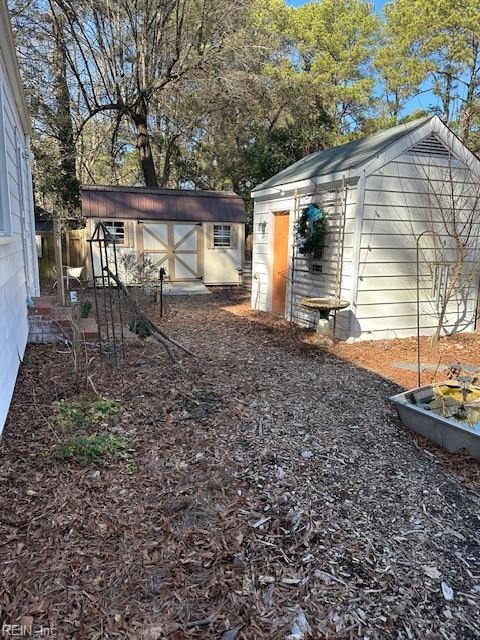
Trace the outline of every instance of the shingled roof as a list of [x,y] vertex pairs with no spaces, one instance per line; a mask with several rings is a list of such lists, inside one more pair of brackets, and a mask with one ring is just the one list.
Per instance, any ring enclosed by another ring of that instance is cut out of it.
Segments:
[[274,187],[312,178],[348,170],[364,163],[384,151],[387,147],[406,134],[410,133],[428,121],[430,117],[424,117],[390,128],[360,139],[326,150],[312,153],[281,171],[255,188],[252,193]]
[[192,190],[158,189],[139,187],[101,186],[84,185],[81,190],[82,210],[83,215],[88,218],[119,219],[187,221],[192,222],[220,222],[243,223],[247,220],[243,201],[241,197],[231,192],[198,191]]

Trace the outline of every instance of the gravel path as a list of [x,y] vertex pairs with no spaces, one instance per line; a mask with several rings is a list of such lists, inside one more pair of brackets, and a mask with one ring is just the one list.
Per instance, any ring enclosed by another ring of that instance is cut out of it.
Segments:
[[[39,624],[53,619],[63,638],[211,638],[238,639],[369,638],[466,640],[480,637],[479,498],[448,476],[400,425],[385,399],[397,390],[392,383],[304,343],[285,323],[272,324],[257,314],[243,316],[238,294],[221,292],[208,297],[179,298],[169,304],[166,329],[200,355],[198,359],[183,358],[181,367],[172,368],[162,355],[149,360],[157,349],[148,341],[132,350],[128,369],[115,377],[97,374],[96,385],[102,393],[120,399],[125,411],[115,429],[134,443],[139,469],[128,475],[120,465],[99,471],[48,461],[26,464],[20,453],[26,447],[40,450],[51,443],[51,430],[41,424],[31,439],[33,412],[25,404],[34,383],[37,403],[46,408],[52,399],[52,383],[44,380],[51,373],[57,393],[71,394],[57,373],[61,357],[50,349],[31,349],[32,366],[23,368],[11,417],[2,446],[5,462],[0,479],[2,512],[22,514],[27,520],[48,507],[59,508],[47,523],[4,523],[8,541],[3,556],[4,589],[0,599],[3,621],[31,615]],[[36,502],[24,489],[35,482]],[[44,602],[36,614],[32,603]]]

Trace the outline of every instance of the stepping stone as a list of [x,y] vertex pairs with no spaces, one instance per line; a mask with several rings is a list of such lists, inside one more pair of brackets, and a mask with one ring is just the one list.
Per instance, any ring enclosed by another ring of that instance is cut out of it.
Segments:
[[93,340],[98,338],[98,327],[95,318],[84,318],[80,320],[80,329],[83,335],[86,340]]
[[72,317],[70,308],[60,307],[55,307],[51,310],[51,314],[52,319],[56,321],[60,326],[68,328],[71,327]]
[[41,296],[33,298],[34,307],[29,308],[29,315],[49,315],[53,306],[53,300],[52,296]]

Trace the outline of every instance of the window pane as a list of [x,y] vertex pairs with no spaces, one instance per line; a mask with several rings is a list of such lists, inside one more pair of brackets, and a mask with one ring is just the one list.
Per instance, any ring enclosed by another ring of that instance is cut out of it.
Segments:
[[214,225],[214,247],[230,247],[231,237],[231,225]]
[[114,221],[104,221],[105,226],[115,242],[120,244],[124,244],[125,235],[124,222]]

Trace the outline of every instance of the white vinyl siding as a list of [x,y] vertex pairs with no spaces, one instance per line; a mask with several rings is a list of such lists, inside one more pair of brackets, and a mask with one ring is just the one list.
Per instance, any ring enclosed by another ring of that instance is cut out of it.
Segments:
[[[28,156],[27,134],[22,123],[25,119],[21,117],[20,108],[15,99],[16,90],[8,73],[4,50],[4,41],[0,53],[0,209],[0,398],[0,433],[5,422],[20,362],[23,357],[28,334],[27,309],[27,298],[39,294],[38,269],[35,245],[34,216],[31,183],[31,172]],[[2,32],[2,25],[0,20],[0,37]],[[7,51],[11,57],[15,54]]]
[[[293,318],[298,324],[311,327],[316,314],[301,307],[298,303],[301,297],[317,297],[334,295],[336,284],[339,246],[338,223],[332,219],[335,214],[335,202],[341,202],[345,196],[343,188],[334,185],[331,189],[322,189],[316,194],[308,194],[300,196],[297,209],[301,210],[311,202],[317,202],[331,218],[321,263],[317,259],[316,264],[321,264],[321,270],[311,271],[312,261],[308,256],[303,257],[297,254],[294,293],[292,306],[292,286],[291,277],[293,244],[295,235],[295,224],[294,215],[296,204],[294,198],[280,198],[273,200],[256,200],[254,206],[253,232],[252,283],[251,302],[252,308],[265,311],[270,311],[270,274],[273,256],[273,216],[276,211],[290,211],[289,250],[289,264],[287,280],[286,299],[287,317],[291,311]],[[341,297],[350,301],[352,292],[354,224],[355,220],[356,190],[355,185],[349,185],[346,192],[345,213],[345,223],[343,235],[343,262],[341,278]],[[337,333],[343,337],[348,330],[349,323],[348,316],[344,311],[337,315]]]
[[[357,325],[355,337],[366,339],[404,337],[412,335],[416,332],[416,237],[427,229],[432,229],[442,237],[446,236],[445,227],[441,220],[441,211],[430,194],[436,189],[441,195],[445,178],[445,168],[450,161],[437,151],[433,156],[415,153],[404,153],[381,169],[366,178],[366,182],[360,254],[358,290],[355,311]],[[431,255],[425,247],[420,258],[420,283],[421,311],[420,324],[422,335],[434,334],[438,321],[438,295],[431,277],[431,269],[425,261],[431,262]],[[450,300],[444,323],[444,332],[471,331],[475,325],[477,287],[475,281],[463,300]],[[456,180],[456,188],[461,191],[471,175],[466,173],[466,178]],[[474,198],[461,199],[468,205]]]

